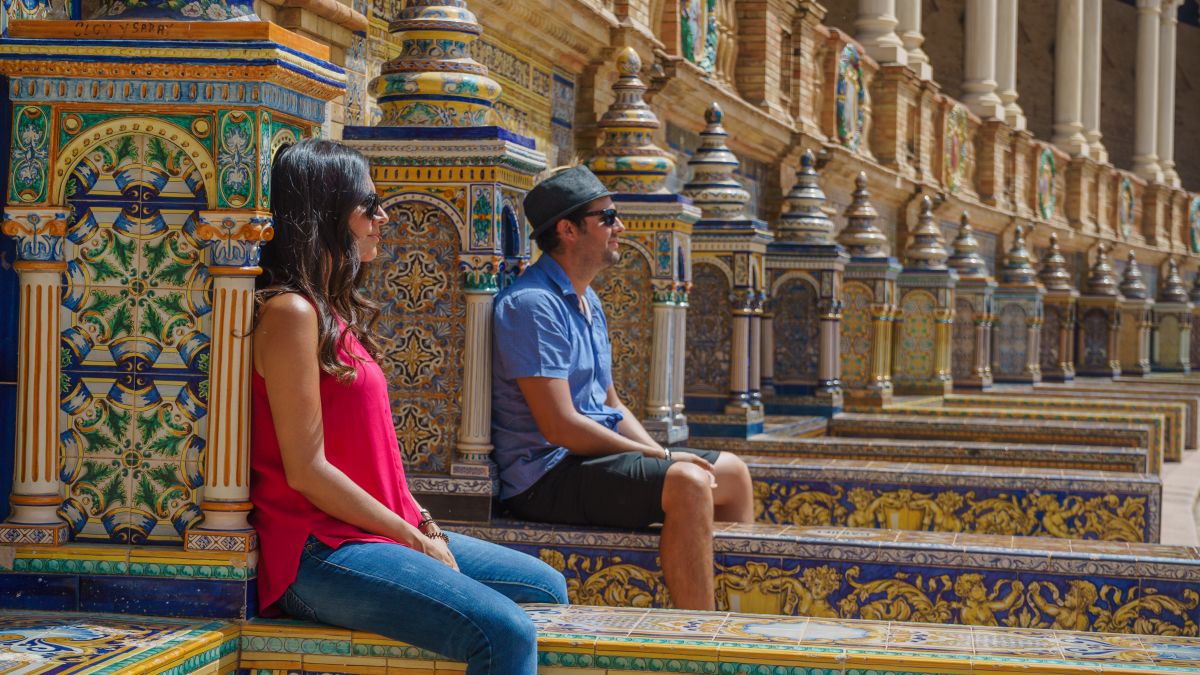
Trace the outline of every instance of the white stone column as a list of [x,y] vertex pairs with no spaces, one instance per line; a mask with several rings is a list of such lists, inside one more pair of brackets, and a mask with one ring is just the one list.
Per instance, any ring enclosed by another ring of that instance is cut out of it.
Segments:
[[819,333],[818,390],[824,392],[832,392],[840,390],[841,361],[840,350],[840,332],[841,310],[840,302],[829,299],[822,299],[819,311]]
[[1026,119],[1020,106],[1017,102],[1019,97],[1017,86],[1017,57],[1018,11],[1019,0],[997,0],[996,67],[998,95],[1004,108],[1004,118],[1007,124],[1017,130],[1024,130],[1026,126]]
[[672,372],[672,424],[677,427],[682,427],[687,423],[684,415],[685,399],[686,324],[688,303],[686,290],[679,290],[676,294],[676,300],[674,318],[672,323],[674,338],[674,349],[673,353],[674,365]]
[[1159,73],[1160,4],[1161,0],[1137,0],[1138,17],[1137,26],[1137,57],[1135,73],[1135,106],[1134,172],[1148,181],[1159,182],[1162,176],[1157,154],[1157,107],[1159,103],[1158,83]]
[[731,351],[729,380],[730,388],[726,409],[727,413],[737,412],[749,408],[749,349],[751,308],[747,290],[735,291],[731,333]]
[[1176,37],[1178,25],[1178,8],[1181,0],[1163,0],[1160,24],[1159,67],[1158,90],[1159,94],[1156,141],[1157,154],[1164,182],[1175,187],[1180,187],[1180,179],[1175,169],[1174,151],[1176,57]]
[[250,418],[252,358],[249,330],[253,323],[254,303],[254,279],[261,271],[258,265],[261,245],[273,236],[272,217],[265,211],[201,211],[197,237],[206,242],[207,268],[213,279],[212,326],[210,353],[208,437],[202,497],[199,505],[203,512],[203,521],[186,532],[185,549],[246,552],[256,548],[256,536],[247,519],[252,507],[249,494]]
[[908,65],[908,54],[903,43],[896,32],[898,21],[896,15],[896,0],[859,0],[859,8],[855,22],[856,38],[871,57],[882,64],[893,64]]
[[644,419],[669,423],[672,416],[672,408],[671,391],[673,363],[672,354],[675,338],[672,328],[675,307],[673,302],[658,299],[665,294],[655,293],[656,299],[653,305],[653,341],[651,367]]
[[1101,115],[1102,53],[1102,0],[1089,0],[1084,3],[1083,37],[1082,96],[1082,116],[1083,132],[1088,145],[1090,157],[1100,163],[1108,162],[1108,154],[1102,143],[1102,134],[1100,128]]
[[1088,156],[1087,140],[1083,133],[1082,115],[1083,43],[1083,0],[1058,0],[1057,23],[1055,53],[1055,119],[1053,142],[1073,157]]
[[749,339],[749,357],[748,394],[751,405],[760,409],[762,405],[761,383],[762,363],[761,338],[762,314],[760,306],[756,308],[750,318]]
[[985,120],[1004,119],[1004,110],[997,92],[996,72],[997,0],[973,0],[966,4],[965,34],[964,47],[965,54],[963,92],[963,102],[977,115]]
[[933,80],[933,69],[929,58],[922,48],[924,38],[921,27],[922,9],[920,0],[896,0],[897,31],[907,54],[908,66],[913,71],[923,80]]
[[23,356],[18,365],[13,478],[9,499],[12,509],[6,521],[0,525],[0,536],[5,543],[55,545],[66,543],[69,535],[68,527],[56,513],[63,500],[63,488],[59,473],[58,411],[60,331],[59,320],[62,275],[66,268],[63,249],[66,230],[66,209],[50,207],[7,207],[3,215],[3,233],[17,239],[17,258],[13,265],[18,275],[19,339]]
[[764,313],[762,317],[760,354],[761,362],[761,392],[764,397],[774,396],[774,338],[773,313]]

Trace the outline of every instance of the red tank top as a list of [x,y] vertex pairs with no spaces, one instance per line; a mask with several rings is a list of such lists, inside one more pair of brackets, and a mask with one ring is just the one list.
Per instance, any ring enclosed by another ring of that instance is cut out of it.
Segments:
[[[342,362],[356,365],[356,378],[349,384],[341,384],[334,377],[322,372],[319,383],[326,459],[362,488],[414,526],[419,522],[418,508],[408,489],[395,432],[384,373],[351,332],[338,353]],[[398,543],[389,538],[367,532],[323,512],[287,484],[264,379],[255,371],[252,377],[252,438],[250,495],[254,508],[249,520],[259,535],[258,602],[265,615],[273,612],[268,609],[295,580],[302,548],[310,534],[334,549],[347,542]]]

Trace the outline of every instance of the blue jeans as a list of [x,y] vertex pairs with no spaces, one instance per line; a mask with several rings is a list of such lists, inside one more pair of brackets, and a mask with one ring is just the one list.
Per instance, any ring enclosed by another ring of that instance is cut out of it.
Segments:
[[370,543],[348,543],[335,550],[310,537],[302,553],[297,578],[280,600],[279,607],[295,618],[376,633],[467,663],[468,675],[535,675],[537,667],[536,631],[532,622],[515,602],[566,603],[567,595],[564,576],[536,558],[484,541],[449,532],[450,548],[462,573],[422,553],[398,544]]

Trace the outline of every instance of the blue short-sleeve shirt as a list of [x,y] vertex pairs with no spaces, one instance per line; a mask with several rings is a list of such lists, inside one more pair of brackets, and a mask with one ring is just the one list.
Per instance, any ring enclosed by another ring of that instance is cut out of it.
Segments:
[[608,389],[612,383],[611,352],[606,320],[597,295],[589,286],[584,297],[590,309],[590,321],[580,308],[578,296],[561,266],[548,255],[544,255],[496,298],[494,308],[492,416],[493,457],[499,467],[502,500],[513,497],[525,491],[568,454],[565,448],[551,445],[541,434],[516,380],[523,377],[543,377],[567,380],[574,406],[580,413],[615,431],[623,415],[605,404]]

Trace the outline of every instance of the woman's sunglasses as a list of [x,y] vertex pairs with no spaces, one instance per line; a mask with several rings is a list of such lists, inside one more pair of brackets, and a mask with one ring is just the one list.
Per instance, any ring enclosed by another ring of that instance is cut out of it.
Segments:
[[618,213],[616,209],[611,207],[606,209],[586,212],[582,214],[583,217],[596,216],[600,216],[599,224],[607,228],[613,227],[618,219]]
[[364,199],[361,204],[365,214],[373,217],[382,206],[382,199],[378,194],[374,193]]

